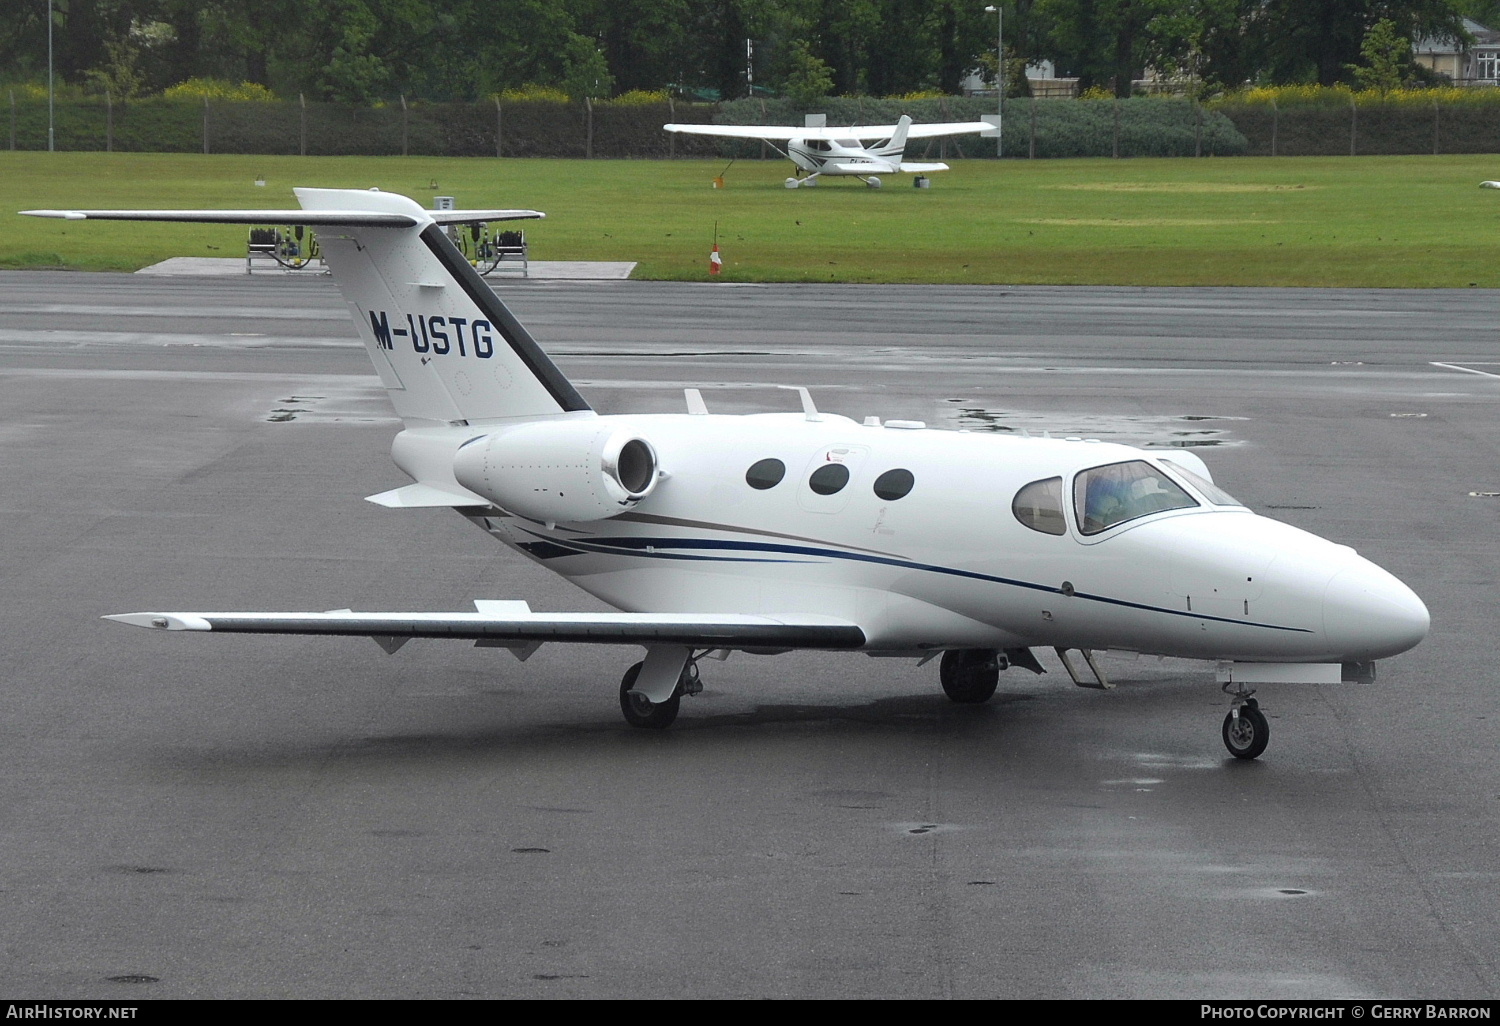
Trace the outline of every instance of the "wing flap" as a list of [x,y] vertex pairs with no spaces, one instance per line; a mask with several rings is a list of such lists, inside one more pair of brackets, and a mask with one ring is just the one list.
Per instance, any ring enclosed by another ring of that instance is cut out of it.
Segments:
[[678,645],[703,648],[857,649],[865,645],[865,633],[853,622],[834,617],[800,614],[783,616],[608,613],[497,613],[484,609],[478,612],[147,612],[109,615],[103,618],[149,629],[176,631],[354,636],[392,639],[422,637],[526,643],[537,642],[612,644]]

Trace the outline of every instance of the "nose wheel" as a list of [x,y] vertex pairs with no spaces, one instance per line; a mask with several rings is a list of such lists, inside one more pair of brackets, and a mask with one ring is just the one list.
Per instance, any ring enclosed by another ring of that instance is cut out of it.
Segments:
[[1222,730],[1223,741],[1230,754],[1239,759],[1252,760],[1260,756],[1267,746],[1269,739],[1269,727],[1267,719],[1259,709],[1255,699],[1245,693],[1234,695],[1234,705],[1223,721]]

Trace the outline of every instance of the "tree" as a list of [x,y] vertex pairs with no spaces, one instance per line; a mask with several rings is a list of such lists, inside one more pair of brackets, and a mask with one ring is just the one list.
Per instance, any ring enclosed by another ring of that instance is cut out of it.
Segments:
[[562,86],[574,100],[580,101],[610,96],[613,89],[613,80],[606,57],[593,39],[573,33],[566,44],[563,57],[563,77]]
[[829,94],[834,82],[832,71],[824,61],[812,53],[805,42],[799,40],[791,45],[788,61],[790,69],[785,80],[785,89],[788,96],[797,105],[805,107],[810,106]]
[[1376,90],[1383,97],[1391,91],[1400,87],[1406,76],[1411,57],[1411,41],[1398,33],[1395,23],[1389,19],[1381,19],[1367,32],[1361,46],[1361,54],[1367,63],[1363,66],[1353,66],[1351,70],[1360,88]]

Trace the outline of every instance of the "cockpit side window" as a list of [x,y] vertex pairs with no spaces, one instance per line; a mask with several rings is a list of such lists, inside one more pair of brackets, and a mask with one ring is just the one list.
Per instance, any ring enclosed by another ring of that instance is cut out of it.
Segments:
[[1161,470],[1144,461],[1137,460],[1094,468],[1078,473],[1074,483],[1075,513],[1083,535],[1094,535],[1120,523],[1165,510],[1196,507],[1200,505]]
[[1012,504],[1012,510],[1018,521],[1028,528],[1050,535],[1062,535],[1067,533],[1063,509],[1063,485],[1061,476],[1026,484],[1017,494]]

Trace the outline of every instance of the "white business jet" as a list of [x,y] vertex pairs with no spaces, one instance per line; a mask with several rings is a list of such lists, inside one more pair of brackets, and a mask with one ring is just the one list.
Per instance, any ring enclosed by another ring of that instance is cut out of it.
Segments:
[[323,253],[404,428],[393,440],[392,458],[414,483],[369,498],[384,507],[453,509],[490,535],[620,610],[609,614],[532,612],[523,601],[476,600],[472,612],[140,612],[108,619],[166,631],[370,636],[391,654],[412,638],[464,639],[526,657],[545,642],[641,645],[646,655],[623,675],[618,701],[632,726],[661,728],[675,720],[681,698],[701,691],[697,667],[703,656],[819,649],[928,660],[941,655],[940,684],[955,703],[984,703],[1008,666],[1044,672],[1032,649],[1053,647],[1075,685],[1109,688],[1095,653],[1110,650],[1213,661],[1231,704],[1221,734],[1234,757],[1255,758],[1269,734],[1250,684],[1370,680],[1374,661],[1412,648],[1429,630],[1428,610],[1401,581],[1348,548],[1256,514],[1215,485],[1198,457],[1097,442],[926,430],[920,422],[857,420],[818,411],[803,388],[800,412],[715,416],[691,388],[685,414],[603,415],[593,410],[450,241],[443,222],[530,215],[523,211],[431,212],[403,196],[372,191],[297,189],[301,211],[27,211],[52,218],[301,223],[319,228]]
[[819,176],[855,176],[877,189],[882,185],[879,175],[900,172],[922,174],[950,169],[945,162],[907,162],[902,159],[907,140],[970,134],[996,135],[995,126],[988,122],[913,124],[909,115],[902,115],[895,125],[834,128],[812,123],[823,116],[810,116],[807,127],[714,125],[710,124],[667,124],[662,127],[669,132],[784,143],[786,148],[777,150],[792,161],[798,171],[807,173],[785,179],[787,188],[815,185]]

